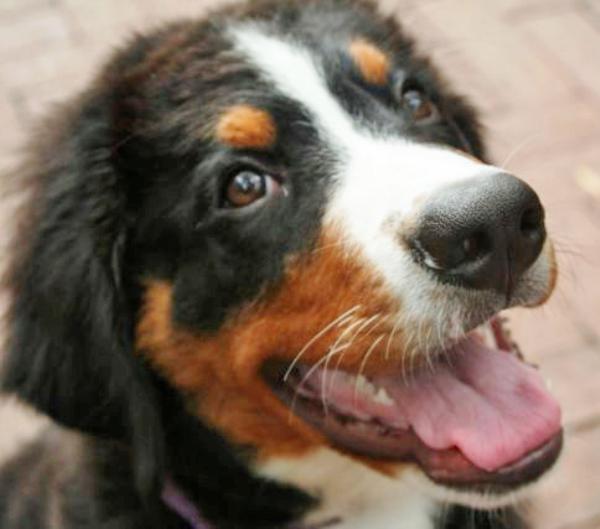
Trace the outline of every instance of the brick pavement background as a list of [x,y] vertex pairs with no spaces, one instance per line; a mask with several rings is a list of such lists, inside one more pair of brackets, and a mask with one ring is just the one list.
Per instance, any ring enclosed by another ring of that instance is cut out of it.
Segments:
[[[567,447],[561,465],[536,495],[528,510],[536,528],[545,529],[600,529],[600,0],[381,0],[384,10],[398,14],[408,31],[419,38],[421,49],[429,53],[447,76],[481,108],[494,161],[530,182],[540,193],[547,209],[549,228],[557,244],[561,270],[557,295],[540,311],[513,310],[511,317],[517,337],[528,356],[542,364],[564,406],[568,431]],[[83,87],[111,48],[135,31],[182,16],[199,14],[217,3],[209,0],[0,0],[0,171],[4,180],[19,158],[19,150],[36,120],[56,103]],[[0,450],[35,431],[34,421],[10,404],[0,407]],[[0,207],[0,221],[5,233],[10,227],[10,207]]]

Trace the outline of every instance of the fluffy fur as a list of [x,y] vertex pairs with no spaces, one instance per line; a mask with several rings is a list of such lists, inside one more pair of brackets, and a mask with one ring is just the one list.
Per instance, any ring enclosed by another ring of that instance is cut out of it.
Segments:
[[[464,100],[450,92],[427,62],[417,56],[395,20],[381,17],[370,3],[357,0],[259,0],[217,12],[201,20],[180,22],[136,38],[113,56],[89,88],[40,129],[22,183],[30,192],[16,237],[8,281],[11,300],[8,349],[2,386],[68,429],[52,428],[3,468],[0,480],[0,525],[4,528],[180,528],[186,524],[159,499],[166,477],[175,481],[216,529],[273,529],[357,511],[338,528],[404,529],[515,528],[522,526],[510,509],[500,515],[444,504],[403,481],[407,465],[391,466],[333,451],[322,436],[288,413],[259,377],[263,360],[297,351],[345,310],[353,310],[354,326],[381,321],[379,344],[405,349],[416,328],[451,337],[470,322],[443,327],[444,301],[452,286],[435,284],[390,233],[408,228],[423,194],[447,182],[490,173],[474,113]],[[279,176],[280,198],[244,212],[222,207],[223,185],[237,168],[249,167]],[[406,78],[424,88],[438,112],[424,125],[412,123],[396,97]],[[371,342],[358,340],[340,361],[344,368],[358,369]],[[535,278],[539,297],[546,293],[550,266],[539,264]],[[355,481],[353,491],[340,492],[346,485],[331,478],[340,473]],[[498,311],[499,297],[489,297],[480,310]],[[451,293],[455,301],[471,296],[465,289]],[[368,369],[385,369],[384,360],[372,360]],[[322,332],[321,346],[337,338]],[[314,362],[319,358],[315,347],[305,357]],[[400,330],[389,322],[402,313]],[[439,297],[434,306],[424,301],[431,294]]]

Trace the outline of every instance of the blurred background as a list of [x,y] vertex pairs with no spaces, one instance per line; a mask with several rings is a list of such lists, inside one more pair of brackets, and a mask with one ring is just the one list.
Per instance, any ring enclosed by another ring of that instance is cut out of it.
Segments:
[[[460,91],[468,95],[480,110],[493,161],[528,181],[538,190],[547,209],[549,229],[556,243],[561,271],[556,294],[546,306],[536,311],[519,310],[508,313],[517,339],[529,359],[539,363],[563,405],[568,434],[564,457],[552,477],[541,487],[527,511],[537,529],[600,529],[600,0],[380,0],[383,11],[397,15],[407,31]],[[199,15],[225,0],[0,0],[0,173],[4,182],[21,157],[20,151],[34,123],[57,102],[62,101],[85,86],[107,53],[132,33],[182,16]],[[39,428],[40,421],[11,403],[0,404],[0,458],[6,455]],[[10,203],[0,206],[0,241],[11,229]],[[0,261],[6,253],[0,247]]]

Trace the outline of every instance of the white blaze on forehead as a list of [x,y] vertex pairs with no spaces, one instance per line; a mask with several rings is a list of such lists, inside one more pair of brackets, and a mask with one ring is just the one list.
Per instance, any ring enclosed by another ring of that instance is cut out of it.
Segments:
[[328,89],[317,59],[305,48],[274,36],[268,35],[253,26],[241,26],[232,31],[232,35],[240,51],[254,63],[282,94],[302,104],[311,114],[320,130],[339,147],[343,147],[350,137],[354,135],[354,124],[351,116],[346,113]]
[[324,142],[335,152],[338,160],[325,220],[325,224],[333,224],[342,229],[347,241],[352,241],[384,276],[392,290],[400,295],[418,310],[422,310],[423,296],[433,282],[421,268],[414,263],[389,226],[399,226],[432,192],[447,184],[475,177],[485,177],[499,172],[498,168],[486,165],[446,147],[414,142],[400,135],[376,133],[348,113],[328,88],[319,58],[301,45],[289,40],[264,33],[255,25],[237,26],[231,33],[238,50],[243,53],[282,94],[299,103],[310,113]]

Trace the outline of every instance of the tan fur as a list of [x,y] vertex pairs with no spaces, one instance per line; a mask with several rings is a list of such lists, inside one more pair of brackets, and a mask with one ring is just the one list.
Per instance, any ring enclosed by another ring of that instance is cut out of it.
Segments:
[[220,142],[235,148],[242,149],[248,148],[253,149],[266,149],[272,146],[275,142],[277,133],[275,123],[272,117],[267,111],[247,105],[236,105],[226,110],[219,119],[216,129],[216,137]]
[[[233,315],[217,333],[200,335],[173,325],[171,316],[172,288],[168,283],[155,281],[148,285],[143,309],[137,332],[137,348],[178,388],[193,399],[199,415],[235,442],[257,447],[259,458],[276,455],[297,456],[327,443],[321,434],[297,418],[274,396],[258,372],[268,358],[278,358],[289,363],[317,333],[350,308],[360,304],[354,315],[357,319],[382,314],[382,321],[376,328],[365,328],[344,353],[331,359],[330,368],[338,365],[350,371],[357,371],[362,366],[367,374],[383,370],[398,358],[384,358],[390,327],[385,315],[395,314],[398,308],[384,293],[379,282],[362,264],[360,258],[339,245],[337,238],[325,235],[318,246],[310,255],[295,259],[289,265],[283,282],[267,291],[255,303]],[[311,365],[319,361],[348,325],[339,325],[326,332],[304,352],[301,361]],[[380,334],[386,335],[366,365],[360,366],[366,352]],[[396,332],[393,350],[398,351],[402,346],[402,332]],[[392,469],[370,462],[384,472],[389,473]]]
[[364,79],[369,83],[376,85],[385,85],[388,81],[390,67],[389,58],[382,50],[372,43],[359,37],[350,44],[349,52]]

